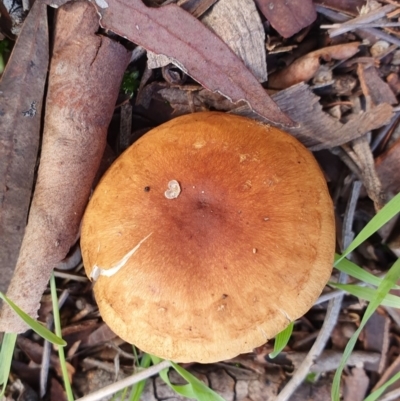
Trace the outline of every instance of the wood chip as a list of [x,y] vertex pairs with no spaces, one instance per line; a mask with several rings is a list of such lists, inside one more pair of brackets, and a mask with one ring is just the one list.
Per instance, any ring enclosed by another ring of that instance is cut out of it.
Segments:
[[316,18],[316,12],[312,0],[293,0],[289,1],[285,0],[255,0],[256,3],[260,10],[278,33],[285,38],[288,38],[314,22]]
[[247,67],[256,77],[261,82],[267,81],[267,72],[265,42],[265,32],[260,17],[253,0],[220,0],[203,16],[202,22],[222,39],[243,61]]

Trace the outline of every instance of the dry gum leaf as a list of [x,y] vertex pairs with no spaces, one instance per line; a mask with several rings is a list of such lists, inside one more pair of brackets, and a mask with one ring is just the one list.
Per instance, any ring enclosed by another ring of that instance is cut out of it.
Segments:
[[199,18],[205,12],[214,4],[219,0],[178,0],[177,5],[184,9],[186,11],[193,15],[194,17]]
[[284,89],[301,82],[306,82],[313,78],[320,65],[320,58],[325,61],[336,60],[344,60],[351,57],[357,53],[360,42],[352,42],[343,44],[327,47],[311,52],[304,56],[297,59],[287,67],[280,71],[271,75],[268,82],[269,87],[275,89]]
[[357,71],[360,82],[361,87],[363,92],[365,96],[369,96],[373,104],[376,105],[383,103],[393,104],[397,104],[397,100],[389,85],[382,80],[377,69],[373,66],[369,65],[365,65],[359,64]]
[[98,12],[102,15],[101,25],[106,28],[132,41],[157,54],[163,54],[168,56],[185,72],[209,90],[221,93],[235,103],[244,99],[257,114],[279,125],[292,126],[293,122],[283,113],[266,93],[255,77],[221,39],[215,35],[198,20],[174,4],[170,4],[161,8],[148,8],[139,0],[108,0],[108,8],[102,9],[97,5]]
[[392,146],[389,150],[378,157],[375,164],[377,173],[381,181],[383,189],[389,197],[400,192],[400,139],[398,139]]
[[44,89],[48,67],[48,34],[46,6],[39,1],[34,3],[30,12],[27,17],[2,77],[0,85],[0,200],[0,258],[1,262],[0,275],[0,291],[5,292],[11,279],[18,255],[25,229],[34,178],[34,171],[39,147],[41,114]]
[[285,0],[255,0],[255,2],[263,14],[271,24],[274,29],[281,35],[286,38],[290,37],[315,21],[316,17],[316,12],[312,0],[293,0],[289,1]]
[[[221,38],[242,61],[260,82],[266,81],[268,77],[267,72],[265,43],[265,32],[259,15],[253,0],[220,0],[201,18],[201,22]],[[148,64],[149,68],[158,68],[174,61],[167,57],[148,52]]]
[[[122,77],[130,56],[123,46],[105,37],[96,35],[98,28],[98,17],[93,6],[86,1],[67,4],[58,10],[55,34],[53,57],[51,61],[41,157],[37,181],[26,230],[14,275],[7,294],[16,304],[32,317],[36,317],[41,297],[46,287],[52,270],[66,255],[76,240],[82,215],[105,147],[107,128],[112,116]],[[0,331],[11,332],[21,332],[26,330],[26,325],[7,307],[3,307],[0,320]]]

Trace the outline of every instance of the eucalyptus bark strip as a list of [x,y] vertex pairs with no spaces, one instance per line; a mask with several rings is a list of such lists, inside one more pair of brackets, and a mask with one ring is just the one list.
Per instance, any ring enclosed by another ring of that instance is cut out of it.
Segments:
[[34,173],[39,146],[43,97],[49,62],[48,33],[46,5],[38,1],[33,4],[32,8],[25,21],[23,27],[1,79],[0,86],[0,239],[0,291],[6,291],[15,267],[24,234],[34,180]]
[[[120,44],[106,37],[95,35],[99,27],[97,14],[93,6],[87,2],[67,3],[57,11],[53,53],[51,62],[41,158],[35,190],[27,226],[15,272],[7,294],[16,304],[31,316],[36,318],[41,298],[50,277],[51,271],[67,254],[70,248],[77,240],[80,223],[105,146],[107,130],[114,108],[123,74],[130,57],[129,52]],[[7,307],[3,307],[0,318],[0,331],[11,332],[23,332],[28,327]]]

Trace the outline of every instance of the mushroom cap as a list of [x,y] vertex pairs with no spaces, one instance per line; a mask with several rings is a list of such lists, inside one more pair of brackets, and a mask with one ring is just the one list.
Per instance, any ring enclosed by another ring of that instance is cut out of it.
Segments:
[[[148,132],[123,153],[105,174],[93,194],[83,218],[81,245],[86,275],[95,279],[94,292],[102,318],[117,335],[146,352],[179,362],[195,362],[207,363],[228,359],[252,350],[280,332],[292,321],[304,315],[317,299],[331,274],[335,245],[333,206],[323,174],[311,153],[297,140],[283,131],[243,117],[214,112],[202,112],[176,118]],[[166,189],[174,192],[172,180],[177,181],[179,194],[171,199],[165,196]]]

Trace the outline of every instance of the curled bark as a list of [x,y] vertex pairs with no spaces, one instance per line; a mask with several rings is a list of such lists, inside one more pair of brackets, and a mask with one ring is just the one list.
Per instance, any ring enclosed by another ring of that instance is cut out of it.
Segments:
[[[25,234],[15,272],[7,294],[15,303],[32,317],[36,317],[42,293],[45,289],[52,270],[66,255],[71,247],[76,241],[81,219],[102,154],[105,148],[107,129],[112,116],[121,81],[130,56],[123,46],[109,38],[96,35],[98,28],[98,17],[93,6],[87,2],[76,2],[67,4],[58,10],[55,33],[53,56],[51,62],[41,158],[37,182]],[[26,326],[8,307],[4,306],[0,317],[0,330],[8,332],[21,332],[26,330]]]

